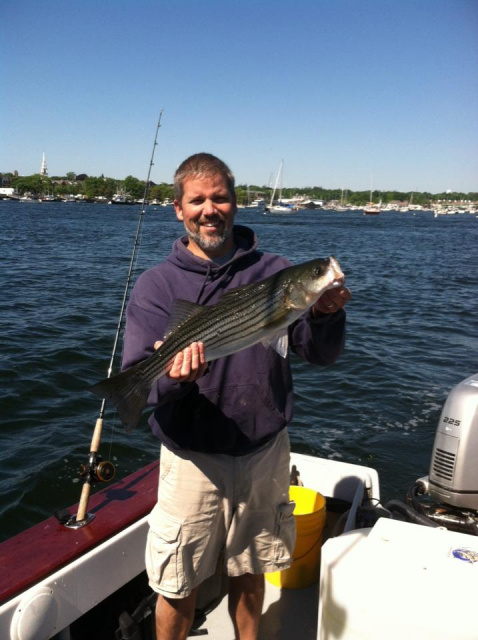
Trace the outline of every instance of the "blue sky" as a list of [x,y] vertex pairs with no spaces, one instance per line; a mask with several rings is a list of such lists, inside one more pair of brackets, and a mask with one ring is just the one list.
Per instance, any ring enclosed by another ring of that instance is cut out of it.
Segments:
[[372,173],[374,188],[439,192],[445,190],[478,191],[478,0],[82,0],[3,0],[1,10],[0,171],[18,170],[23,176],[39,171],[44,151],[50,176],[68,173],[146,178],[158,114],[164,110],[152,180],[170,182],[177,164],[193,152],[210,151],[229,163],[239,183],[268,184],[284,159],[284,186],[369,189]]

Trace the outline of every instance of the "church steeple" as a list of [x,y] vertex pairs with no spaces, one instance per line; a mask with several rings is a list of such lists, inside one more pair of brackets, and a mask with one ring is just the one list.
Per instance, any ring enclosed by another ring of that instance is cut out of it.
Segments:
[[45,154],[46,153],[43,153],[42,165],[41,166],[40,175],[45,176],[49,175],[48,174],[46,161]]

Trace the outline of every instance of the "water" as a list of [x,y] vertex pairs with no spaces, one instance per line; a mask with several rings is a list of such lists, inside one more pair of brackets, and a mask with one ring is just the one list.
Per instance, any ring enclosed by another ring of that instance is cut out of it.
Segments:
[[[373,218],[360,213],[305,212],[283,217],[266,216],[242,210],[237,221],[255,228],[262,248],[280,253],[296,262],[330,254],[338,256],[354,298],[348,305],[348,336],[346,353],[334,367],[320,369],[293,359],[297,410],[290,430],[293,450],[375,467],[379,471],[383,498],[401,498],[412,481],[427,473],[436,426],[444,400],[451,387],[478,370],[478,274],[475,266],[478,249],[478,220],[471,214],[434,218],[432,213],[385,213]],[[70,203],[15,203],[0,201],[0,462],[0,539],[4,539],[78,501],[81,487],[77,469],[85,462],[100,404],[85,388],[106,376],[140,208]],[[116,463],[119,478],[158,458],[159,445],[144,422],[130,435],[126,435],[113,411],[107,413],[100,454]],[[164,258],[181,229],[171,208],[148,208],[137,262],[140,271]]]

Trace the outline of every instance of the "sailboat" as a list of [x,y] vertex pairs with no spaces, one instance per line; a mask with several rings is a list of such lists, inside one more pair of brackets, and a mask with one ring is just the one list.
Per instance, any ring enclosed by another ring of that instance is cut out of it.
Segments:
[[380,209],[381,201],[378,205],[374,204],[372,193],[373,195],[372,181],[372,177],[371,179],[370,200],[368,204],[364,207],[363,211],[364,215],[377,215],[381,213],[381,207]]
[[410,195],[409,201],[407,206],[404,206],[400,208],[400,212],[404,213],[408,212],[412,210],[411,208],[413,203],[413,190]]
[[[281,160],[276,180],[272,194],[269,206],[265,210],[265,212],[276,213],[292,213],[295,211],[290,207],[285,205],[281,203],[282,197],[282,178],[283,166],[284,162]],[[279,200],[278,204],[274,205],[274,199],[279,184]]]
[[349,210],[345,204],[345,202],[346,194],[344,197],[344,191],[342,188],[341,193],[340,204],[336,206],[335,207],[335,211],[340,212],[345,212]]

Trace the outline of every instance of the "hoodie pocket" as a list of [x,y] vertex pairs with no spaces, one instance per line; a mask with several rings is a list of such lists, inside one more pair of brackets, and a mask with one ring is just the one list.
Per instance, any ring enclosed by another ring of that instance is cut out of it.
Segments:
[[238,426],[242,433],[253,441],[258,440],[278,432],[285,427],[287,422],[285,416],[279,411],[271,397],[267,397],[260,385],[256,384],[240,384],[238,385],[228,385],[220,390],[204,390],[203,392],[218,408],[227,419],[231,420]]

